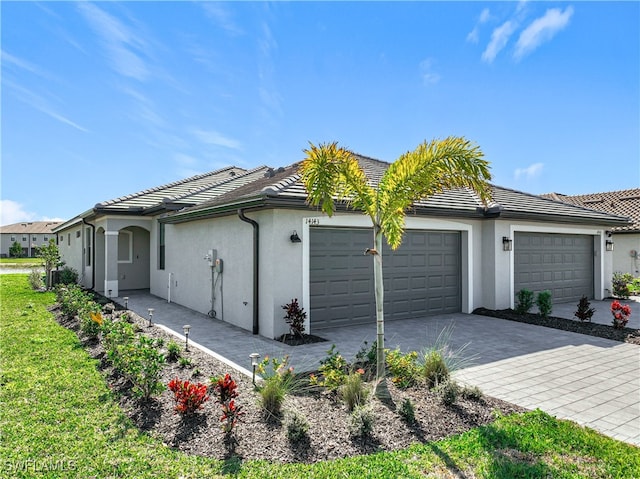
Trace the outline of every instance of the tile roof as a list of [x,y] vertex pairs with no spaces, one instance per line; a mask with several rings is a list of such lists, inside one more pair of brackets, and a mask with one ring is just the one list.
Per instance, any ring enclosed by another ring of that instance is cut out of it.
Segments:
[[16,223],[8,225],[0,226],[0,234],[19,234],[23,233],[30,234],[50,234],[54,228],[63,222],[45,221],[35,221],[33,222],[26,222]]
[[540,196],[556,201],[591,209],[616,215],[629,217],[632,221],[632,224],[611,228],[615,231],[619,231],[640,232],[640,188],[588,194],[580,195],[566,195],[558,193],[551,193]]
[[[269,169],[263,177],[207,202],[173,213],[168,221],[178,221],[196,217],[201,217],[230,205],[259,200],[287,201],[292,204],[304,205],[307,196],[298,171],[299,162],[285,168]],[[555,201],[519,191],[492,185],[493,200],[489,212],[499,212],[502,218],[527,219],[535,218],[558,222],[615,224],[622,225],[627,223],[626,219],[608,214]],[[415,210],[428,215],[455,215],[469,217],[483,217],[484,206],[476,194],[471,190],[464,187],[443,192],[414,203]],[[388,163],[359,155],[356,156],[371,185],[376,186],[389,165]]]

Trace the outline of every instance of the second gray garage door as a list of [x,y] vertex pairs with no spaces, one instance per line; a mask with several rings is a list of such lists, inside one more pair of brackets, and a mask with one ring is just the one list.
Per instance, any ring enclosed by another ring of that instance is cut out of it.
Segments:
[[[399,250],[393,251],[385,245],[383,252],[383,267],[385,287],[385,320],[412,318],[436,314],[457,312],[461,311],[461,289],[460,232],[420,231],[407,231]],[[329,228],[310,228],[310,316],[312,329],[375,322],[375,306],[372,256],[363,254],[365,249],[372,247],[373,237],[371,229]]]
[[522,289],[527,289],[536,292],[551,290],[553,302],[565,302],[578,301],[584,295],[591,299],[593,295],[594,288],[593,279],[594,275],[593,264],[593,237],[588,235],[555,234],[520,232],[515,232],[514,259],[514,289],[515,293]]

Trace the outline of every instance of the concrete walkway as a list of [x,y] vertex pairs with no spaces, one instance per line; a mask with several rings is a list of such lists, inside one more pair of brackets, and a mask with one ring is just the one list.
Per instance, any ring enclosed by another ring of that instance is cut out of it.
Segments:
[[[569,419],[615,438],[640,446],[640,347],[580,334],[482,316],[459,314],[451,314],[421,319],[386,322],[385,347],[419,351],[436,342],[439,334],[453,351],[463,350],[464,360],[456,374],[457,380],[480,387],[484,393],[531,409],[539,408],[559,418]],[[148,308],[154,308],[153,321],[181,334],[184,323],[191,325],[190,339],[244,368],[250,369],[249,353],[256,352],[262,356],[281,357],[288,353],[292,365],[299,371],[316,369],[332,343],[349,360],[367,343],[369,347],[375,338],[375,325],[363,325],[329,329],[316,332],[328,341],[299,347],[293,347],[262,337],[153,296],[146,291],[122,291],[121,296],[128,296],[129,309],[148,319]],[[609,301],[592,301],[597,311],[593,321],[610,323]],[[552,314],[569,318],[573,316],[575,305],[556,305]],[[640,303],[632,301],[632,319],[640,317]],[[122,298],[115,298],[121,304],[125,303]]]

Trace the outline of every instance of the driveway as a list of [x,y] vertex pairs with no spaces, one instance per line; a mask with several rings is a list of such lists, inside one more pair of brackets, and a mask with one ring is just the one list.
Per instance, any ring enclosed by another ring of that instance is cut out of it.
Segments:
[[[467,358],[455,375],[458,381],[480,387],[484,393],[531,409],[539,408],[559,418],[569,419],[615,438],[640,446],[640,347],[580,334],[482,316],[459,314],[451,314],[420,319],[386,322],[385,347],[419,351],[435,343],[439,335],[446,336],[448,347],[454,351],[463,349],[463,357]],[[250,367],[249,354],[257,351],[262,357],[290,355],[291,364],[299,371],[316,369],[332,343],[347,359],[352,359],[367,341],[369,347],[375,338],[375,324],[328,329],[315,332],[328,341],[297,347],[293,347],[262,337],[153,296],[145,291],[127,291],[129,309],[148,319],[148,308],[154,308],[153,321],[181,334],[183,324],[191,324],[190,340],[224,358],[230,364],[246,370]],[[607,311],[609,302],[594,302],[597,310]],[[640,315],[640,303],[635,303],[633,316]]]

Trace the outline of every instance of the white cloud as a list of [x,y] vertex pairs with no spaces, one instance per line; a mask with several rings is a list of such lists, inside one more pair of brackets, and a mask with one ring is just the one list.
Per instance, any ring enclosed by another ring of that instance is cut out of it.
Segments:
[[422,78],[425,85],[433,84],[437,83],[440,79],[440,75],[433,71],[433,59],[424,59],[420,64],[420,73]]
[[11,200],[0,200],[0,224],[5,225],[29,221],[36,221],[37,214],[25,211],[23,205]]
[[517,24],[513,20],[508,20],[498,27],[492,32],[491,39],[482,55],[482,59],[486,62],[491,63],[497,55],[506,45],[510,37],[517,28]]
[[568,6],[563,13],[559,8],[548,9],[543,16],[534,20],[526,29],[522,31],[517,42],[514,57],[519,59],[535,50],[543,43],[552,39],[556,34],[567,26],[574,11],[572,6]]
[[140,54],[146,45],[144,41],[129,28],[116,18],[90,3],[86,2],[79,2],[78,7],[94,30],[102,40],[113,69],[120,74],[143,82],[149,75],[148,68]]
[[240,27],[233,21],[232,16],[228,9],[225,9],[220,2],[205,2],[200,4],[204,10],[206,15],[215,25],[220,27],[230,33],[237,35],[244,33]]
[[481,13],[474,27],[471,32],[467,35],[467,41],[474,43],[478,43],[479,39],[479,29],[481,25],[485,23],[491,18],[490,11],[488,8],[484,8]]
[[202,142],[206,144],[219,146],[231,149],[241,150],[242,148],[240,142],[232,138],[225,136],[217,131],[212,130],[208,131],[197,129],[193,129],[192,134]]
[[544,164],[542,163],[535,163],[525,168],[519,168],[514,171],[514,176],[517,181],[522,178],[526,180],[533,179],[539,176],[543,170]]

